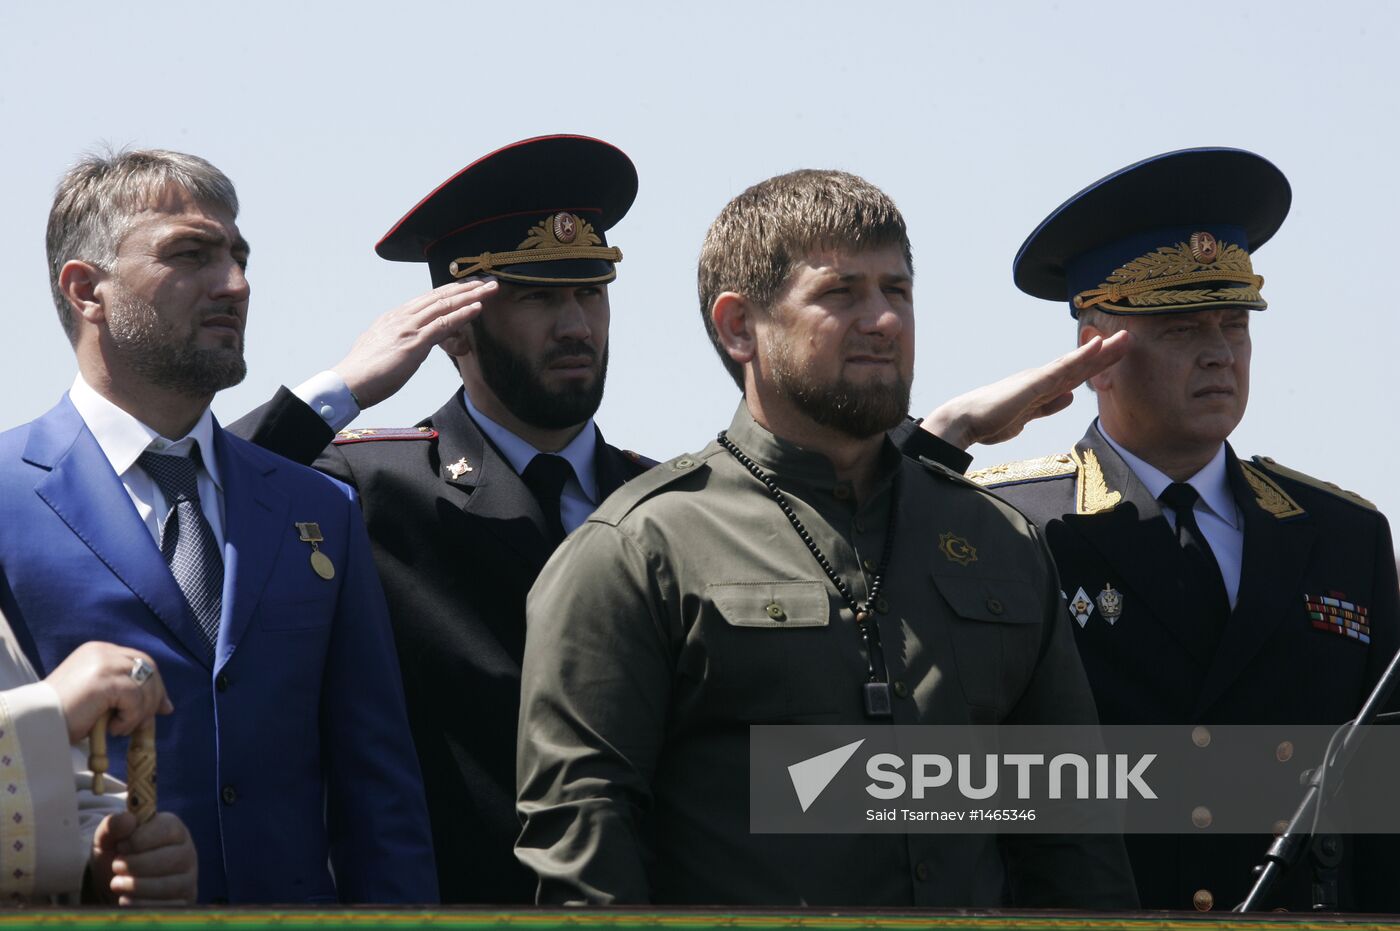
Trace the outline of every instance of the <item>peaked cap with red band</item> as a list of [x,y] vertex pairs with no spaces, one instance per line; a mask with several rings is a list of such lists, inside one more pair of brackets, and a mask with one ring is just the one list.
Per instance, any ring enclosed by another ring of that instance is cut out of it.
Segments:
[[625,215],[636,196],[638,181],[632,161],[617,148],[596,139],[573,134],[530,138],[502,148],[474,162],[440,185],[404,216],[376,245],[377,254],[392,261],[428,262],[434,287],[470,276],[492,276],[505,282],[565,286],[612,282],[622,251],[606,243],[605,233]]

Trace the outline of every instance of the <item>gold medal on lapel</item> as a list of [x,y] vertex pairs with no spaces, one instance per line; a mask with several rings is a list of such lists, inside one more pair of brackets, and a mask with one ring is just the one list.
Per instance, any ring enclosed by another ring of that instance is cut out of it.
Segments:
[[319,543],[324,540],[317,522],[296,522],[295,526],[299,532],[301,541],[309,544],[312,548],[310,559],[311,566],[318,576],[325,580],[332,580],[335,574],[334,564],[328,556],[319,550]]

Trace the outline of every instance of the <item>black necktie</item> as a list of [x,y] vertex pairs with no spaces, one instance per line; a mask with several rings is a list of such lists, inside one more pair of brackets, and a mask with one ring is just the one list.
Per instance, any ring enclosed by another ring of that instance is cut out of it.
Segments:
[[202,511],[197,485],[197,474],[200,461],[197,445],[189,457],[145,452],[139,457],[138,463],[156,483],[169,505],[169,510],[162,522],[160,550],[212,652],[218,636],[223,578],[222,556],[210,526]]
[[1159,502],[1175,511],[1177,540],[1182,552],[1182,576],[1187,594],[1187,609],[1199,618],[1203,630],[1207,632],[1213,649],[1229,617],[1230,607],[1227,593],[1218,563],[1194,515],[1194,507],[1200,496],[1193,486],[1185,483],[1172,483],[1159,496]]
[[544,516],[551,546],[557,546],[565,537],[561,511],[561,496],[563,488],[573,473],[572,467],[566,459],[553,454],[536,454],[522,474],[522,478],[537,500]]

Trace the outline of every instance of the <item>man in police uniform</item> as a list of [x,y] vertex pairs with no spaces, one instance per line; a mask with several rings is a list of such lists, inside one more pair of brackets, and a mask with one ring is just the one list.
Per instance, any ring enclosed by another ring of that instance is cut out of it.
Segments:
[[[519,142],[484,156],[438,187],[396,224],[376,247],[389,260],[426,262],[436,290],[404,307],[435,329],[434,313],[473,309],[468,328],[445,323],[408,362],[393,362],[404,351],[387,345],[365,364],[398,364],[404,381],[436,341],[452,355],[464,382],[441,409],[412,428],[344,430],[314,465],[357,488],[394,624],[413,734],[422,767],[433,831],[441,892],[444,902],[515,903],[533,900],[534,880],[511,854],[519,826],[514,811],[514,760],[526,594],[557,543],[612,491],[653,463],[606,444],[592,419],[602,397],[608,350],[608,285],[622,254],[604,238],[636,197],[637,176],[628,156],[605,142],[578,136],[551,136]],[[318,452],[330,434],[317,411],[283,390],[274,401],[239,424],[239,429],[286,455]]]
[[[1014,264],[1017,287],[1038,298],[1070,302],[1081,342],[1126,329],[1134,338],[1125,360],[1092,379],[1100,415],[1069,453],[989,468],[971,475],[1042,526],[1058,567],[1076,638],[1104,724],[1332,724],[1352,718],[1397,647],[1397,583],[1386,519],[1358,497],[1259,457],[1243,462],[1226,441],[1244,414],[1249,386],[1251,317],[1266,307],[1250,256],[1276,232],[1288,211],[1291,190],[1281,171],[1257,155],[1229,148],[1173,152],[1136,164],[1095,183],[1053,212],[1025,242]],[[1161,908],[1229,908],[1242,899],[1268,842],[1260,837],[1128,837],[1142,905]],[[1396,862],[1375,852],[1375,839],[1357,838],[1352,867],[1342,870],[1342,906],[1380,908],[1395,876],[1369,882]],[[1306,861],[1287,878],[1275,904],[1308,907],[1311,870]]]
[[729,203],[710,229],[700,262],[702,316],[721,359],[745,394],[727,431],[700,452],[666,462],[618,491],[559,549],[530,594],[523,684],[518,802],[525,825],[516,852],[540,877],[540,902],[986,906],[1004,903],[1004,885],[1013,904],[1125,908],[1136,900],[1117,838],[857,835],[754,835],[748,830],[748,725],[805,722],[984,723],[1093,722],[1093,708],[1045,547],[1030,522],[949,470],[903,457],[884,433],[905,417],[914,362],[911,253],[903,219],[887,196],[859,178],[840,172],[800,171],[758,184]]

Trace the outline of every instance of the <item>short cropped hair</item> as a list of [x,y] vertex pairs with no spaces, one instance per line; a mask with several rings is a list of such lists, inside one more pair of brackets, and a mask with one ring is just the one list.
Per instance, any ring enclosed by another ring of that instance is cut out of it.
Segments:
[[743,389],[742,367],[727,355],[709,314],[719,294],[736,291],[766,312],[772,307],[798,263],[818,248],[854,251],[898,245],[912,274],[913,268],[911,249],[904,219],[889,196],[860,177],[843,171],[805,169],[773,177],[751,187],[727,203],[710,227],[703,244],[698,265],[698,291],[704,327],[730,376]]
[[116,261],[117,252],[136,215],[149,208],[168,186],[179,186],[200,203],[220,207],[236,217],[239,203],[233,183],[218,169],[200,157],[163,149],[107,151],[86,156],[67,171],[57,186],[49,217],[46,236],[47,259],[52,293],[61,323],[71,343],[76,339],[76,326],[70,305],[60,289],[59,275],[66,262],[79,259],[109,272]]

